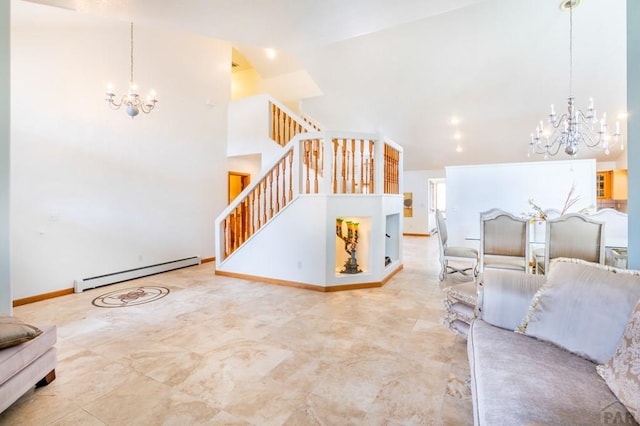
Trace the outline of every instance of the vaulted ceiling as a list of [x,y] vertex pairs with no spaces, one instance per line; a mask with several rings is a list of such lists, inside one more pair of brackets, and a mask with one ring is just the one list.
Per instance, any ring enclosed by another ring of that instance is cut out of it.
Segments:
[[[35,2],[157,26],[164,26],[229,41],[241,51],[263,77],[285,76],[295,71],[306,70],[323,95],[301,100],[301,109],[330,129],[381,132],[405,147],[405,170],[437,169],[450,165],[541,160],[527,155],[529,136],[541,119],[545,119],[552,102],[558,111],[564,110],[569,92],[569,14],[560,10],[560,0],[250,0],[39,0]],[[583,0],[574,11],[574,56],[573,89],[578,107],[586,108],[589,96],[593,96],[599,112],[608,112],[611,128],[618,115],[626,110],[626,0]],[[597,154],[600,161],[613,161],[626,153],[615,150],[611,155]],[[276,49],[279,53],[275,60],[264,59],[263,48]],[[577,158],[594,158],[596,154],[583,148]],[[459,125],[450,124],[453,116],[459,118]],[[621,119],[622,131],[626,129],[626,121]]]

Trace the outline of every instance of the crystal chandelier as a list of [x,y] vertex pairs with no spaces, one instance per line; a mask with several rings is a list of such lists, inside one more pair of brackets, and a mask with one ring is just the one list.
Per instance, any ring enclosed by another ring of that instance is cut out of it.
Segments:
[[573,157],[578,153],[579,145],[582,144],[593,150],[604,151],[608,156],[611,147],[621,142],[621,150],[623,148],[621,140],[620,125],[617,121],[613,138],[608,129],[606,113],[598,120],[592,97],[589,100],[589,104],[586,112],[575,108],[572,83],[573,61],[573,9],[578,6],[580,0],[562,0],[561,9],[569,11],[569,92],[567,112],[559,116],[555,113],[554,104],[551,105],[549,117],[549,129],[545,128],[543,121],[539,123],[529,142],[529,154],[544,154],[545,159],[558,153],[562,147],[565,153]]
[[122,96],[119,102],[114,99],[113,87],[109,84],[107,88],[105,101],[111,106],[111,108],[116,110],[123,106],[126,106],[126,112],[132,119],[139,114],[140,110],[146,114],[150,113],[155,107],[158,101],[155,92],[152,90],[146,99],[146,103],[142,101],[137,91],[138,90],[137,86],[134,82],[134,66],[133,55],[134,51],[133,36],[133,22],[131,22],[130,33],[130,80],[128,93]]

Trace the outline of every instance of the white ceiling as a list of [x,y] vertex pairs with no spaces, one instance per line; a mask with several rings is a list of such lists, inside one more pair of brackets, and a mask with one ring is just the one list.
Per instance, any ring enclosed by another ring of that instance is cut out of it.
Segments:
[[[529,136],[538,121],[545,118],[551,102],[558,112],[565,108],[568,94],[568,12],[560,12],[558,0],[224,0],[39,0],[35,2],[157,26],[168,27],[230,41],[242,52],[264,78],[271,78],[304,69],[311,77],[324,95],[301,101],[303,110],[329,128],[383,133],[405,147],[405,170],[437,169],[449,165],[528,161],[526,154]],[[574,92],[578,107],[586,107],[589,96],[593,96],[598,109],[613,117],[626,109],[626,0],[583,0],[574,13]],[[264,48],[277,49],[278,55],[273,62],[264,58]],[[614,161],[620,154],[617,150],[609,157],[599,156],[600,161]],[[449,124],[452,114],[460,118],[458,127]],[[595,157],[583,148],[578,158]],[[459,140],[453,138],[456,131],[462,136]]]

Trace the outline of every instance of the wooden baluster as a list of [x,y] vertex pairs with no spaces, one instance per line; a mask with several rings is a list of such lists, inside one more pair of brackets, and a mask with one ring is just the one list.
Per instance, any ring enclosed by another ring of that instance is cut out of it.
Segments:
[[227,250],[229,256],[233,251],[233,217],[231,212],[230,214],[227,218],[228,224],[227,229],[228,227],[228,239]]
[[267,221],[267,180],[265,176],[262,183],[263,187],[263,210],[262,208],[263,213],[263,217],[262,226],[266,225]]
[[278,122],[278,138],[277,142],[281,145],[282,145],[282,140],[284,136],[283,132],[284,126],[284,113],[279,109],[278,108],[279,113]]
[[385,193],[389,193],[390,191],[390,187],[392,172],[392,157],[390,151],[389,146],[385,144],[385,150],[387,159],[386,164],[386,171],[387,175],[386,180],[386,182],[387,180]]
[[232,252],[233,250],[234,252],[238,245],[238,230],[237,221],[238,223],[237,216],[237,209],[236,207],[233,211],[232,222],[233,227],[233,231]]
[[318,173],[323,176],[324,166],[324,140],[317,139],[316,155],[318,156]]
[[243,204],[241,201],[238,205],[237,209],[238,213],[237,219],[238,229],[238,247],[242,245],[244,241],[243,216],[243,207],[242,209]]
[[369,170],[370,194],[374,194],[375,192],[375,182],[374,178],[375,174],[375,169],[374,146],[374,142],[373,140],[369,140],[369,150],[370,166]]
[[286,162],[287,158],[285,156],[282,161],[281,165],[282,169],[282,207],[286,206],[287,202],[286,193]]
[[248,219],[249,223],[249,227],[248,231],[249,233],[249,237],[253,235],[255,231],[255,227],[253,222],[254,208],[254,193],[252,190],[248,195],[247,197],[249,202]]
[[285,114],[284,131],[284,136],[283,140],[281,144],[282,145],[284,146],[289,141],[291,136],[290,135],[291,118],[289,115]]
[[256,194],[255,199],[256,197],[256,227],[255,231],[259,230],[261,226],[260,206],[261,200],[261,184],[259,183],[254,189],[254,193]]
[[352,160],[351,169],[351,193],[354,194],[356,193],[356,187],[355,164],[356,152],[355,147],[356,149],[356,143],[355,139],[351,139],[351,162]]
[[346,150],[347,140],[343,138],[342,143],[342,151],[341,172],[342,179],[341,186],[341,193],[344,194],[346,193],[346,173],[347,161],[346,156],[347,148]]
[[388,189],[388,182],[387,184],[388,178],[388,165],[389,163],[387,149],[387,145],[385,144],[383,149],[384,153],[384,185],[383,189],[384,193],[387,193]]
[[275,172],[275,211],[277,214],[280,210],[279,189],[280,173],[280,169],[279,164],[276,164],[275,168],[274,166]]
[[223,250],[225,260],[228,257],[229,253],[229,225],[228,227],[229,216],[228,216],[224,219],[223,224]]
[[[314,161],[314,193],[318,194],[319,190],[319,172],[320,174],[318,152],[317,148],[315,148],[311,151],[315,153],[313,157]],[[319,140],[315,139],[311,142],[313,147],[317,147],[319,144]]]
[[294,152],[292,148],[289,153],[289,201],[292,201],[293,197],[293,183],[292,185],[293,179],[293,164]]
[[359,179],[360,185],[360,189],[359,193],[362,194],[364,193],[364,145],[364,141],[362,138],[360,141],[360,181]]
[[393,193],[398,193],[399,189],[399,169],[398,171],[399,163],[399,153],[398,151],[394,149],[393,154],[394,152],[394,174],[393,176],[394,180],[394,184]]
[[274,104],[273,106],[274,108],[273,130],[274,136],[273,140],[277,143],[279,143],[279,138],[280,136],[279,129],[280,109]]
[[272,103],[270,103],[270,115],[271,135],[271,139],[276,140],[276,128],[275,124],[276,116],[275,105]]
[[333,193],[336,194],[337,192],[337,160],[338,146],[338,142],[337,138],[332,140],[333,146]]
[[270,219],[274,216],[273,195],[273,168],[269,173],[269,219]]
[[308,194],[310,193],[310,169],[311,165],[310,158],[310,147],[309,149],[310,141],[305,139],[303,146],[304,146],[304,163],[305,169],[304,167],[305,179],[305,193]]

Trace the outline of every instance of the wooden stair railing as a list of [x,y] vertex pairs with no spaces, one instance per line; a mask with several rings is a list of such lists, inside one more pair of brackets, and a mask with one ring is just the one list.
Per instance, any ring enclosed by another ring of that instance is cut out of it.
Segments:
[[285,153],[277,164],[272,167],[253,187],[223,220],[223,255],[225,259],[237,249],[289,203],[292,201],[294,195],[293,188],[294,181],[293,164],[294,152],[292,146]]
[[[394,143],[379,139],[353,138],[323,138],[326,134],[319,133],[318,134],[301,135],[286,146],[280,159],[256,182],[252,184],[241,199],[234,201],[228,214],[221,220],[222,250],[221,260],[225,259],[243,244],[300,194],[396,194],[400,194],[400,181],[402,149]],[[379,166],[383,168],[380,175],[376,177],[376,170]],[[324,180],[325,167],[329,181]],[[376,184],[376,179],[381,180]]]
[[385,142],[384,149],[384,194],[400,194],[400,159],[401,155],[400,151],[389,144]]
[[317,126],[312,124],[307,120],[299,120],[289,114],[279,106],[272,102],[270,102],[271,135],[270,138],[283,147],[288,144],[290,140],[298,134],[308,132],[308,128],[318,131],[320,130]]

